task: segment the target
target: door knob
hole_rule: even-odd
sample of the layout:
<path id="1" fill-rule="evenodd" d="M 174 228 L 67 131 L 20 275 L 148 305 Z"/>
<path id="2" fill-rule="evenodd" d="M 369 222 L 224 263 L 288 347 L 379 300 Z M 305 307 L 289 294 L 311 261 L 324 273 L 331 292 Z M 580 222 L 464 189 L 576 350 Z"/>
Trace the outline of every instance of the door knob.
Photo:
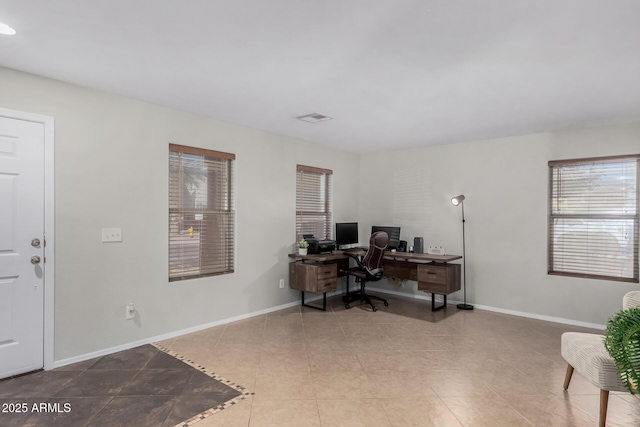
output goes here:
<path id="1" fill-rule="evenodd" d="M 36 238 L 34 238 L 33 240 L 32 238 L 31 244 L 33 247 L 37 247 L 40 246 L 40 239 Z"/>
<path id="2" fill-rule="evenodd" d="M 37 256 L 32 256 L 31 258 L 31 262 L 32 264 L 36 264 L 40 263 L 41 259 L 40 256 L 39 256 L 35 255 Z"/>

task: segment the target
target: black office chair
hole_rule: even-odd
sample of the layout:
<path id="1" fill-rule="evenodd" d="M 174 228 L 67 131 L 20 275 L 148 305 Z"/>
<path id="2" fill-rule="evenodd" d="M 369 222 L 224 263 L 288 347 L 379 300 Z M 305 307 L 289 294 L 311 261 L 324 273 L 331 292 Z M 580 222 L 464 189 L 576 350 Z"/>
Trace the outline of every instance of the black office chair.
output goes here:
<path id="1" fill-rule="evenodd" d="M 384 302 L 385 307 L 389 305 L 386 299 L 376 296 L 365 294 L 365 286 L 366 282 L 377 281 L 383 277 L 383 269 L 382 262 L 385 250 L 387 246 L 389 238 L 386 232 L 380 231 L 372 234 L 370 238 L 369 248 L 365 256 L 359 256 L 354 253 L 344 252 L 344 254 L 355 259 L 357 266 L 344 271 L 347 276 L 353 276 L 356 281 L 360 283 L 360 292 L 349 293 L 347 288 L 347 295 L 343 297 L 345 308 L 349 309 L 352 302 L 358 300 L 366 302 L 371 306 L 373 311 L 378 310 L 370 299 L 376 299 Z"/>

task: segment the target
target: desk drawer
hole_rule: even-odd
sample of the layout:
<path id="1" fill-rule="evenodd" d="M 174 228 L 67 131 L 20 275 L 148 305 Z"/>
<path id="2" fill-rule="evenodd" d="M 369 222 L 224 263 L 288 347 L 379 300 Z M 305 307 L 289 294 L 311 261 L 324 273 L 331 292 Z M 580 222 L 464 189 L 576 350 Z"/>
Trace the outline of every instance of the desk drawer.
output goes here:
<path id="1" fill-rule="evenodd" d="M 336 290 L 337 286 L 337 280 L 335 276 L 332 278 L 318 279 L 316 293 L 322 293 Z"/>
<path id="2" fill-rule="evenodd" d="M 451 292 L 447 291 L 447 284 L 441 284 L 425 282 L 418 282 L 418 286 L 417 289 L 424 292 L 440 294 L 445 295 Z"/>
<path id="3" fill-rule="evenodd" d="M 290 286 L 294 289 L 300 290 L 305 292 L 318 293 L 323 293 L 337 289 L 337 268 L 336 264 L 319 264 L 313 263 L 293 262 L 290 268 Z"/>
<path id="4" fill-rule="evenodd" d="M 421 265 L 418 270 L 418 282 L 427 282 L 435 284 L 440 284 L 445 285 L 447 282 L 447 269 L 443 267 L 432 266 L 426 265 Z"/>
<path id="5" fill-rule="evenodd" d="M 317 277 L 319 281 L 328 278 L 333 278 L 335 279 L 337 275 L 337 268 L 336 264 L 330 264 L 328 265 L 322 265 L 317 267 Z"/>
<path id="6" fill-rule="evenodd" d="M 425 292 L 446 295 L 457 291 L 461 289 L 461 285 L 460 281 L 461 275 L 461 268 L 460 264 L 450 264 L 432 264 L 420 265 L 418 269 L 418 289 Z"/>

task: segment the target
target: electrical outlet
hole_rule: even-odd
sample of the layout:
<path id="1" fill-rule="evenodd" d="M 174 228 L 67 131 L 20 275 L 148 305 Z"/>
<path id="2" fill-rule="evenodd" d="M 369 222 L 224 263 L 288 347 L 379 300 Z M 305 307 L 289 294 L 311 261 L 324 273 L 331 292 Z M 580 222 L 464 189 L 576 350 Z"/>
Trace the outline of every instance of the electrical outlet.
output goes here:
<path id="1" fill-rule="evenodd" d="M 102 228 L 102 242 L 122 242 L 122 233 L 121 228 Z"/>
<path id="2" fill-rule="evenodd" d="M 135 317 L 136 310 L 135 309 L 135 305 L 132 303 L 130 303 L 126 305 L 125 310 L 125 317 L 127 320 L 134 319 Z"/>
<path id="3" fill-rule="evenodd" d="M 285 280 L 284 279 L 280 279 L 279 284 L 279 288 L 282 289 L 283 289 L 285 284 Z"/>

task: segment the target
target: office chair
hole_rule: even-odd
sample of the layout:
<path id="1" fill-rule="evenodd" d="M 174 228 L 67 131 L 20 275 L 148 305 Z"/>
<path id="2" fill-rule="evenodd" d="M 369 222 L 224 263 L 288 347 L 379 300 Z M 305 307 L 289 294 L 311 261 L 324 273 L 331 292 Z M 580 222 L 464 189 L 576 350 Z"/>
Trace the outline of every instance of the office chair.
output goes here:
<path id="1" fill-rule="evenodd" d="M 344 271 L 347 277 L 352 276 L 360 283 L 360 291 L 349 293 L 347 288 L 347 294 L 343 298 L 345 308 L 349 309 L 352 302 L 358 300 L 366 302 L 372 307 L 372 311 L 377 311 L 377 309 L 370 299 L 376 299 L 384 302 L 385 307 L 389 305 L 386 299 L 376 296 L 365 294 L 365 286 L 366 282 L 377 281 L 383 277 L 383 269 L 382 262 L 385 250 L 387 246 L 389 238 L 387 232 L 379 231 L 372 234 L 370 238 L 369 248 L 364 257 L 354 253 L 344 252 L 344 254 L 355 259 L 357 266 Z"/>

